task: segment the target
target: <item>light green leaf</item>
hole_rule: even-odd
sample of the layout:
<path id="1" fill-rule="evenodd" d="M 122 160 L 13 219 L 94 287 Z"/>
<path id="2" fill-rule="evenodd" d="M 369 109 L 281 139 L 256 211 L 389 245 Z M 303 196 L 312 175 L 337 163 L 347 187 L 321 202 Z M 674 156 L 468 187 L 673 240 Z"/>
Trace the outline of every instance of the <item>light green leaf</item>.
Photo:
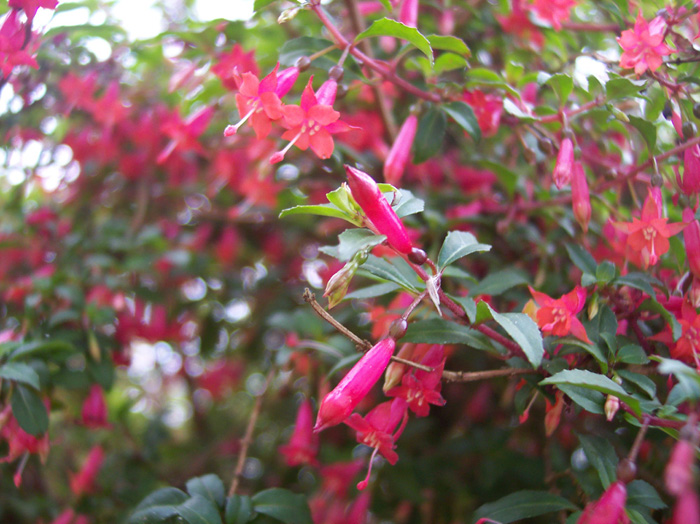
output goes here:
<path id="1" fill-rule="evenodd" d="M 78 351 L 72 344 L 62 340 L 54 339 L 45 341 L 40 340 L 24 343 L 14 350 L 8 359 L 12 361 L 42 356 L 51 359 L 64 359 L 71 354 Z"/>
<path id="2" fill-rule="evenodd" d="M 579 245 L 573 244 L 566 244 L 565 247 L 572 262 L 585 274 L 596 275 L 597 264 L 592 256 L 584 248 Z"/>
<path id="3" fill-rule="evenodd" d="M 379 258 L 373 255 L 369 255 L 368 259 L 361 267 L 361 269 L 383 280 L 393 282 L 410 291 L 418 292 L 416 276 L 410 266 L 402 258 L 393 258 L 390 262 L 384 259 Z"/>
<path id="4" fill-rule="evenodd" d="M 439 106 L 446 113 L 472 137 L 477 143 L 481 138 L 481 130 L 479 126 L 478 121 L 471 107 L 463 101 L 456 101 Z"/>
<path id="5" fill-rule="evenodd" d="M 573 89 L 573 80 L 570 75 L 559 73 L 553 75 L 549 75 L 546 73 L 540 73 L 541 76 L 538 75 L 538 82 L 541 85 L 549 85 L 554 90 L 562 104 L 567 102 Z"/>
<path id="6" fill-rule="evenodd" d="M 362 228 L 360 229 L 353 229 L 344 231 L 338 236 L 339 244 L 336 246 L 325 246 L 320 248 L 320 251 L 341 261 L 345 262 L 353 258 L 358 251 L 368 250 L 377 245 L 381 244 L 387 237 L 383 235 L 378 235 L 367 229 Z"/>
<path id="7" fill-rule="evenodd" d="M 656 144 L 657 134 L 656 126 L 652 123 L 642 118 L 631 115 L 628 117 L 631 125 L 639 131 L 645 141 L 650 152 L 653 152 Z"/>
<path id="8" fill-rule="evenodd" d="M 484 505 L 478 508 L 472 517 L 473 523 L 482 518 L 486 518 L 502 524 L 506 524 L 549 513 L 567 510 L 571 511 L 579 509 L 566 499 L 557 495 L 543 491 L 526 490 L 513 493 L 496 501 Z"/>
<path id="9" fill-rule="evenodd" d="M 463 40 L 455 36 L 429 35 L 427 38 L 433 50 L 437 49 L 447 51 L 461 55 L 467 58 L 471 57 L 471 52 L 469 48 Z"/>
<path id="10" fill-rule="evenodd" d="M 491 247 L 490 245 L 478 243 L 473 234 L 461 231 L 450 231 L 447 235 L 438 255 L 438 267 L 440 270 L 453 263 L 463 257 L 475 252 L 489 251 Z"/>
<path id="11" fill-rule="evenodd" d="M 287 490 L 279 488 L 272 488 L 257 493 L 252 498 L 253 506 L 256 511 L 274 518 L 288 524 L 312 524 L 312 517 L 306 499 L 303 495 L 293 493 Z"/>
<path id="12" fill-rule="evenodd" d="M 389 201 L 398 217 L 402 218 L 409 215 L 419 213 L 424 211 L 425 205 L 424 201 L 414 195 L 411 191 L 403 189 L 394 189 L 392 194 L 383 193 L 385 197 L 389 196 Z M 385 184 L 379 184 L 380 188 Z"/>
<path id="13" fill-rule="evenodd" d="M 0 378 L 22 383 L 27 385 L 37 390 L 40 389 L 40 380 L 38 375 L 34 369 L 28 365 L 17 362 L 8 362 L 0 367 Z"/>
<path id="14" fill-rule="evenodd" d="M 625 78 L 615 78 L 608 80 L 605 86 L 607 100 L 612 100 L 619 99 L 637 95 L 640 91 L 646 87 L 646 81 L 635 81 Z"/>
<path id="15" fill-rule="evenodd" d="M 340 218 L 356 225 L 360 225 L 359 221 L 356 220 L 332 204 L 318 204 L 316 205 L 300 205 L 282 210 L 279 215 L 279 218 L 284 218 L 291 215 L 307 214 L 331 217 Z"/>
<path id="16" fill-rule="evenodd" d="M 395 20 L 387 18 L 383 18 L 373 22 L 370 27 L 358 35 L 355 39 L 356 43 L 366 38 L 376 36 L 389 36 L 401 39 L 407 41 L 417 48 L 427 56 L 432 66 L 434 62 L 433 52 L 430 43 L 427 38 L 423 35 L 415 28 L 407 26 Z"/>

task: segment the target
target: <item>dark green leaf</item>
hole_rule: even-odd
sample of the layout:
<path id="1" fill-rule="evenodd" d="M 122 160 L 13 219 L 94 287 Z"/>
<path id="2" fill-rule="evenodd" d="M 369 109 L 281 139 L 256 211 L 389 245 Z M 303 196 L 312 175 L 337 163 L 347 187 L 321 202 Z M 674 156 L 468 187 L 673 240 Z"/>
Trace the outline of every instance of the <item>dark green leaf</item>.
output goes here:
<path id="1" fill-rule="evenodd" d="M 444 113 L 437 108 L 431 107 L 420 119 L 413 146 L 414 163 L 419 164 L 427 160 L 438 153 L 443 143 L 446 129 L 446 117 Z"/>
<path id="2" fill-rule="evenodd" d="M 601 393 L 597 391 L 579 387 L 561 384 L 557 386 L 559 390 L 568 396 L 577 404 L 588 412 L 601 415 L 604 414 L 604 405 L 606 397 Z"/>
<path id="3" fill-rule="evenodd" d="M 135 509 L 128 521 L 129 524 L 158 524 L 167 521 L 178 514 L 176 506 L 188 499 L 187 495 L 180 490 L 173 487 L 167 487 L 158 490 L 150 494 L 141 501 Z"/>
<path id="4" fill-rule="evenodd" d="M 33 341 L 24 343 L 12 352 L 9 359 L 13 361 L 27 358 L 42 357 L 50 359 L 64 359 L 69 355 L 78 351 L 73 345 L 63 340 L 54 339 L 45 341 Z"/>
<path id="5" fill-rule="evenodd" d="M 223 524 L 219 511 L 214 502 L 200 495 L 195 495 L 176 507 L 177 514 L 189 524 Z"/>
<path id="6" fill-rule="evenodd" d="M 186 487 L 188 492 L 191 496 L 198 495 L 209 499 L 222 508 L 225 500 L 225 491 L 223 483 L 217 475 L 212 474 L 202 476 L 189 479 L 186 483 Z"/>
<path id="7" fill-rule="evenodd" d="M 633 384 L 637 388 L 646 394 L 650 399 L 654 399 L 656 392 L 656 385 L 653 380 L 644 375 L 627 370 L 621 370 L 623 369 L 617 371 L 618 375 L 627 383 Z"/>
<path id="8" fill-rule="evenodd" d="M 339 260 L 344 262 L 352 259 L 354 255 L 360 251 L 367 250 L 382 243 L 387 237 L 383 235 L 378 235 L 367 229 L 362 228 L 360 229 L 353 229 L 342 232 L 338 237 L 339 242 L 337 246 L 325 246 L 320 248 L 320 251 Z"/>
<path id="9" fill-rule="evenodd" d="M 477 305 L 474 299 L 469 297 L 454 297 L 453 295 L 452 299 L 463 307 L 468 318 L 471 323 L 476 323 L 477 313 Z"/>
<path id="10" fill-rule="evenodd" d="M 484 505 L 478 508 L 472 517 L 473 523 L 482 518 L 487 518 L 500 523 L 505 524 L 549 513 L 565 510 L 574 510 L 579 509 L 566 499 L 548 492 L 527 490 L 513 493 L 496 501 Z"/>
<path id="11" fill-rule="evenodd" d="M 225 524 L 247 524 L 254 516 L 252 501 L 249 496 L 241 495 L 233 495 L 227 499 L 225 510 Z"/>
<path id="12" fill-rule="evenodd" d="M 13 392 L 11 400 L 12 412 L 20 426 L 25 432 L 35 436 L 44 433 L 48 428 L 49 419 L 46 407 L 40 397 L 32 390 L 21 384 L 17 384 Z"/>
<path id="13" fill-rule="evenodd" d="M 438 268 L 442 269 L 463 257 L 475 252 L 489 251 L 492 246 L 478 243 L 473 234 L 461 231 L 450 231 L 447 235 L 438 255 Z"/>
<path id="14" fill-rule="evenodd" d="M 499 313 L 494 310 L 485 302 L 480 302 L 479 305 L 484 304 L 491 314 L 493 318 L 515 341 L 522 349 L 533 368 L 537 369 L 541 363 L 544 352 L 542 337 L 541 333 L 536 323 L 527 315 L 523 313 Z"/>
<path id="15" fill-rule="evenodd" d="M 645 352 L 641 346 L 634 344 L 628 344 L 618 349 L 616 357 L 616 361 L 629 364 L 645 364 L 649 362 L 649 360 Z"/>
<path id="16" fill-rule="evenodd" d="M 474 286 L 469 289 L 469 296 L 475 296 L 483 294 L 497 296 L 514 287 L 520 285 L 528 284 L 528 280 L 524 273 L 516 269 L 507 269 L 490 274 Z"/>
<path id="17" fill-rule="evenodd" d="M 172 487 L 165 487 L 155 491 L 146 496 L 135 508 L 137 510 L 143 509 L 155 506 L 170 505 L 178 505 L 188 499 L 188 496 L 182 490 Z"/>
<path id="18" fill-rule="evenodd" d="M 464 102 L 460 101 L 456 101 L 439 106 L 446 113 L 473 138 L 477 143 L 481 138 L 481 130 L 472 108 Z"/>
<path id="19" fill-rule="evenodd" d="M 587 273 L 591 275 L 596 275 L 597 264 L 592 256 L 581 246 L 574 244 L 566 244 L 566 248 L 569 256 L 572 261 L 583 273 Z"/>
<path id="20" fill-rule="evenodd" d="M 332 377 L 335 373 L 356 363 L 362 357 L 363 353 L 356 353 L 349 355 L 342 358 L 328 371 L 327 376 Z"/>
<path id="21" fill-rule="evenodd" d="M 360 268 L 381 279 L 393 282 L 408 290 L 416 292 L 417 277 L 411 268 L 403 259 L 397 258 L 392 259 L 391 262 L 377 257 L 373 255 L 369 255 L 368 259 Z"/>
<path id="22" fill-rule="evenodd" d="M 306 499 L 303 495 L 293 493 L 287 490 L 278 488 L 272 488 L 257 493 L 252 498 L 253 506 L 256 511 L 274 518 L 288 524 L 312 524 L 311 514 Z"/>
<path id="23" fill-rule="evenodd" d="M 682 328 L 675 315 L 670 312 L 660 303 L 654 298 L 648 298 L 637 309 L 651 311 L 660 314 L 669 325 L 671 329 L 674 341 L 678 340 L 682 334 Z"/>
<path id="24" fill-rule="evenodd" d="M 613 263 L 606 260 L 601 263 L 596 269 L 595 275 L 598 282 L 602 284 L 606 284 L 612 281 L 616 274 L 616 267 Z"/>
<path id="25" fill-rule="evenodd" d="M 376 36 L 389 36 L 408 41 L 411 44 L 417 48 L 427 56 L 432 67 L 434 60 L 433 52 L 429 40 L 415 28 L 407 26 L 395 20 L 387 18 L 383 18 L 373 22 L 371 26 L 356 37 L 354 42 L 358 42 L 366 38 Z"/>
<path id="26" fill-rule="evenodd" d="M 667 506 L 660 497 L 654 487 L 648 483 L 642 480 L 635 480 L 627 485 L 627 504 L 640 506 L 652 509 L 662 509 L 667 507 Z"/>
<path id="27" fill-rule="evenodd" d="M 430 35 L 426 37 L 432 48 L 447 51 L 461 55 L 467 58 L 471 57 L 471 52 L 469 48 L 463 40 L 454 36 Z"/>
<path id="28" fill-rule="evenodd" d="M 487 345 L 477 336 L 478 332 L 465 326 L 443 319 L 429 319 L 410 323 L 406 335 L 402 340 L 405 342 L 441 344 L 459 343 L 479 349 L 488 351 L 493 349 Z"/>
<path id="29" fill-rule="evenodd" d="M 618 459 L 613 446 L 609 440 L 601 437 L 589 435 L 579 435 L 579 439 L 589 462 L 597 472 L 602 484 L 605 489 L 616 480 L 616 470 Z"/>
<path id="30" fill-rule="evenodd" d="M 40 389 L 40 383 L 39 376 L 33 368 L 25 364 L 17 362 L 8 362 L 0 367 L 0 378 L 22 383 L 30 386 L 35 389 Z"/>
<path id="31" fill-rule="evenodd" d="M 632 272 L 622 276 L 620 276 L 615 279 L 613 284 L 624 285 L 643 291 L 651 297 L 656 295 L 651 285 L 662 286 L 664 285 L 657 279 L 646 273 Z"/>

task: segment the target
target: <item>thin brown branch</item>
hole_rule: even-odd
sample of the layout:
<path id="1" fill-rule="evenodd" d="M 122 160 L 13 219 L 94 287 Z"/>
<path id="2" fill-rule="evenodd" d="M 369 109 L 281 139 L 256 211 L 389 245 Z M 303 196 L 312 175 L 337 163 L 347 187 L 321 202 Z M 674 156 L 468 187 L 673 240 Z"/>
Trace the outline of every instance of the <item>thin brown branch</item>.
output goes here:
<path id="1" fill-rule="evenodd" d="M 534 369 L 516 368 L 505 368 L 501 369 L 472 372 L 451 371 L 445 370 L 442 376 L 445 381 L 450 382 L 473 382 L 500 377 L 510 377 L 527 374 L 534 374 L 538 372 Z"/>

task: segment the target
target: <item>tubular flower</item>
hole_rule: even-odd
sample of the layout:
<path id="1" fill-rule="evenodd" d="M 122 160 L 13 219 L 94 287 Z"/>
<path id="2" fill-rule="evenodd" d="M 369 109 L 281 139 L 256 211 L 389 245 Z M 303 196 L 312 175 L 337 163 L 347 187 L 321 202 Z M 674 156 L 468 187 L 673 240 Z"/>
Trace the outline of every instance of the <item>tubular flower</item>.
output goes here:
<path id="1" fill-rule="evenodd" d="M 540 306 L 536 313 L 536 321 L 541 330 L 556 336 L 564 336 L 571 334 L 584 342 L 591 343 L 581 322 L 575 316 L 584 308 L 586 297 L 586 290 L 577 285 L 572 291 L 558 299 L 554 299 L 543 293 L 536 291 L 531 287 L 528 287 L 534 299 Z"/>
<path id="2" fill-rule="evenodd" d="M 584 231 L 587 232 L 591 216 L 590 194 L 586 177 L 583 167 L 580 162 L 575 162 L 573 168 L 573 174 L 571 182 L 573 214 L 575 218 Z"/>
<path id="3" fill-rule="evenodd" d="M 673 50 L 664 43 L 666 28 L 666 22 L 660 17 L 656 17 L 650 22 L 645 21 L 640 9 L 633 29 L 624 30 L 617 40 L 623 51 L 620 61 L 620 68 L 633 68 L 638 76 L 642 74 L 648 69 L 652 72 L 659 68 L 663 61 L 662 57 L 672 54 Z"/>
<path id="4" fill-rule="evenodd" d="M 385 338 L 380 341 L 367 352 L 351 369 L 333 390 L 324 397 L 320 405 L 317 419 L 313 431 L 318 432 L 342 422 L 351 414 L 353 410 L 366 395 L 378 380 L 386 368 L 395 349 L 395 341 L 391 338 Z"/>
<path id="5" fill-rule="evenodd" d="M 400 22 L 409 27 L 417 27 L 418 14 L 419 8 L 419 0 L 403 0 L 400 10 L 399 19 Z"/>
<path id="6" fill-rule="evenodd" d="M 348 183 L 353 197 L 373 226 L 379 233 L 385 235 L 390 246 L 400 253 L 409 254 L 414 249 L 403 224 L 382 194 L 376 182 L 367 174 L 346 164 L 345 168 L 348 178 Z"/>
<path id="7" fill-rule="evenodd" d="M 88 395 L 83 404 L 81 414 L 82 424 L 92 429 L 104 427 L 109 427 L 107 420 L 107 407 L 102 389 L 98 384 L 93 384 Z"/>
<path id="8" fill-rule="evenodd" d="M 384 178 L 386 182 L 396 186 L 400 181 L 404 172 L 416 134 L 418 121 L 416 115 L 412 114 L 405 120 L 387 157 L 384 166 Z"/>
<path id="9" fill-rule="evenodd" d="M 667 224 L 668 218 L 662 218 L 662 207 L 658 193 L 650 188 L 643 207 L 640 219 L 634 218 L 631 223 L 615 223 L 616 227 L 628 234 L 627 241 L 627 246 L 633 251 L 641 254 L 642 265 L 645 269 L 658 263 L 660 256 L 666 253 L 670 246 L 668 238 L 677 234 L 686 226 L 682 223 Z"/>
<path id="10" fill-rule="evenodd" d="M 270 163 L 274 164 L 282 161 L 287 151 L 294 145 L 303 150 L 310 148 L 320 159 L 326 159 L 330 157 L 334 149 L 332 134 L 349 131 L 351 127 L 347 124 L 339 120 L 340 113 L 334 110 L 332 106 L 323 102 L 330 99 L 330 93 L 319 101 L 312 87 L 312 77 L 308 83 L 302 94 L 300 106 L 290 105 L 286 106 L 282 109 L 283 117 L 283 126 L 288 130 L 282 135 L 283 139 L 291 141 L 282 150 L 277 152 L 270 157 Z"/>
<path id="11" fill-rule="evenodd" d="M 403 375 L 401 385 L 388 391 L 386 396 L 401 398 L 405 400 L 409 409 L 415 413 L 418 418 L 428 416 L 430 405 L 444 406 L 446 402 L 440 393 L 442 382 L 442 374 L 445 362 L 444 353 L 444 346 L 434 344 L 419 363 L 434 369 L 432 372 L 417 370 Z"/>
<path id="12" fill-rule="evenodd" d="M 246 72 L 240 75 L 240 88 L 236 96 L 236 103 L 241 120 L 236 124 L 227 126 L 224 132 L 224 136 L 232 136 L 249 119 L 258 139 L 266 138 L 271 129 L 271 121 L 281 119 L 283 115 L 283 105 L 277 92 L 278 82 L 277 72 L 280 64 L 276 64 L 274 70 L 260 81 L 254 73 Z"/>
<path id="13" fill-rule="evenodd" d="M 574 153 L 573 142 L 569 137 L 562 140 L 553 173 L 553 179 L 555 184 L 558 189 L 561 189 L 570 183 L 572 177 L 574 160 Z"/>
<path id="14" fill-rule="evenodd" d="M 365 479 L 357 484 L 357 488 L 361 490 L 367 486 L 369 477 L 371 473 L 372 461 L 378 452 L 392 465 L 398 461 L 398 456 L 395 450 L 395 442 L 402 432 L 407 420 L 407 404 L 401 399 L 396 399 L 379 404 L 373 409 L 364 418 L 355 412 L 344 422 L 356 431 L 356 437 L 357 441 L 374 449 L 370 461 L 370 465 Z M 402 423 L 396 432 L 392 435 L 398 423 Z"/>
<path id="15" fill-rule="evenodd" d="M 29 23 L 32 22 L 39 8 L 54 10 L 57 6 L 59 0 L 9 0 L 8 6 L 17 9 L 22 9 L 26 15 Z"/>
<path id="16" fill-rule="evenodd" d="M 700 221 L 693 219 L 684 230 L 683 233 L 685 243 L 688 265 L 691 272 L 696 279 L 700 279 Z"/>
<path id="17" fill-rule="evenodd" d="M 463 95 L 463 99 L 473 110 L 477 119 L 482 134 L 486 137 L 494 135 L 498 130 L 503 110 L 503 101 L 501 97 L 493 94 L 487 94 L 480 90 L 476 89 L 471 91 L 464 91 Z"/>
<path id="18" fill-rule="evenodd" d="M 318 462 L 316 458 L 318 451 L 318 438 L 313 432 L 313 416 L 311 404 L 309 400 L 305 399 L 301 404 L 298 411 L 294 431 L 288 444 L 284 445 L 279 448 L 280 453 L 285 457 L 285 461 L 288 466 L 294 466 L 306 464 L 318 466 Z"/>
<path id="19" fill-rule="evenodd" d="M 672 517 L 668 524 L 700 524 L 700 500 L 697 493 L 692 488 L 682 493 L 678 498 L 674 507 Z"/>
<path id="20" fill-rule="evenodd" d="M 627 495 L 626 485 L 620 481 L 612 483 L 597 502 L 587 505 L 577 524 L 627 524 L 629 521 L 625 512 L 625 507 Z"/>
<path id="21" fill-rule="evenodd" d="M 695 461 L 695 447 L 689 440 L 681 438 L 674 446 L 664 472 L 664 480 L 667 491 L 672 495 L 679 496 L 686 491 L 693 490 L 693 464 Z"/>
<path id="22" fill-rule="evenodd" d="M 92 447 L 80 471 L 76 474 L 71 476 L 70 483 L 71 491 L 77 496 L 90 493 L 94 490 L 94 486 L 95 480 L 104 460 L 104 451 L 100 445 Z"/>
<path id="23" fill-rule="evenodd" d="M 696 145 L 685 150 L 684 155 L 684 170 L 682 179 L 679 173 L 677 167 L 674 167 L 676 174 L 676 180 L 681 191 L 687 195 L 691 195 L 700 193 L 700 145 Z"/>
<path id="24" fill-rule="evenodd" d="M 684 301 L 681 310 L 681 315 L 678 321 L 682 328 L 682 334 L 673 347 L 671 347 L 671 357 L 687 362 L 694 362 L 697 368 L 700 369 L 700 315 L 696 314 L 694 309 L 691 305 Z"/>

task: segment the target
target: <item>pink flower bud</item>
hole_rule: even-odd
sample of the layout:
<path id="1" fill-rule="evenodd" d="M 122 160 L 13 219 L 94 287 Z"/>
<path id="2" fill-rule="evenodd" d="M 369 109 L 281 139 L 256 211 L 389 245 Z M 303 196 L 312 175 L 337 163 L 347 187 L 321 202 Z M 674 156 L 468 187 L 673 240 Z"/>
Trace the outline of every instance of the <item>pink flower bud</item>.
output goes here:
<path id="1" fill-rule="evenodd" d="M 695 490 L 688 489 L 679 496 L 676 502 L 671 519 L 668 524 L 700 524 L 700 500 Z"/>
<path id="2" fill-rule="evenodd" d="M 576 219 L 586 233 L 591 216 L 591 208 L 588 184 L 583 167 L 579 161 L 574 163 L 572 180 L 571 182 L 572 196 L 573 212 Z"/>
<path id="3" fill-rule="evenodd" d="M 83 404 L 81 415 L 83 425 L 92 428 L 109 427 L 107 420 L 107 408 L 102 388 L 98 384 L 93 384 L 88 395 Z"/>
<path id="4" fill-rule="evenodd" d="M 284 445 L 279 448 L 280 453 L 285 456 L 285 461 L 288 466 L 294 466 L 308 464 L 318 466 L 318 462 L 316 458 L 318 450 L 318 439 L 313 430 L 313 416 L 311 404 L 308 400 L 304 400 L 299 407 L 296 420 L 294 431 L 288 444 Z"/>
<path id="5" fill-rule="evenodd" d="M 675 445 L 672 451 L 664 472 L 664 479 L 667 491 L 671 494 L 677 496 L 681 495 L 684 491 L 691 490 L 693 485 L 693 476 L 692 469 L 695 458 L 695 448 L 689 440 L 683 439 L 679 439 Z"/>
<path id="6" fill-rule="evenodd" d="M 351 414 L 353 410 L 372 388 L 381 376 L 388 364 L 395 348 L 395 341 L 391 338 L 385 338 L 380 341 L 367 352 L 353 367 L 332 391 L 325 396 L 321 403 L 317 419 L 313 431 L 318 432 L 342 422 Z"/>
<path id="7" fill-rule="evenodd" d="M 587 505 L 577 524 L 618 524 L 624 520 L 625 514 L 625 508 L 627 493 L 625 484 L 619 481 L 612 483 L 597 502 Z"/>
<path id="8" fill-rule="evenodd" d="M 326 105 L 331 106 L 334 104 L 337 92 L 337 88 L 338 84 L 334 78 L 328 78 L 321 86 L 316 93 L 316 98 L 319 105 Z"/>
<path id="9" fill-rule="evenodd" d="M 620 407 L 620 400 L 618 397 L 609 394 L 606 399 L 604 406 L 604 410 L 608 421 L 612 421 L 612 420 Z"/>
<path id="10" fill-rule="evenodd" d="M 558 189 L 561 189 L 570 183 L 572 178 L 574 159 L 573 141 L 569 138 L 565 138 L 561 143 L 555 166 L 553 173 L 553 179 L 555 184 Z"/>
<path id="11" fill-rule="evenodd" d="M 410 114 L 404 122 L 386 159 L 384 166 L 384 177 L 387 183 L 397 185 L 400 181 L 404 172 L 410 153 L 417 129 L 418 120 L 416 115 Z"/>
<path id="12" fill-rule="evenodd" d="M 417 27 L 418 14 L 419 4 L 419 0 L 403 0 L 400 11 L 399 17 L 399 21 L 405 25 L 413 28 Z"/>
<path id="13" fill-rule="evenodd" d="M 81 469 L 76 475 L 72 475 L 70 481 L 70 487 L 72 492 L 77 496 L 91 492 L 94 488 L 94 483 L 98 473 L 104 460 L 104 452 L 100 445 L 92 447 Z"/>
<path id="14" fill-rule="evenodd" d="M 700 193 L 700 145 L 696 145 L 685 150 L 684 155 L 684 171 L 682 179 L 676 168 L 676 178 L 679 188 L 684 194 L 689 195 Z"/>
<path id="15" fill-rule="evenodd" d="M 275 90 L 275 94 L 280 98 L 284 96 L 291 90 L 295 83 L 300 73 L 298 67 L 289 67 L 281 72 L 277 77 L 277 85 Z"/>
<path id="16" fill-rule="evenodd" d="M 684 230 L 683 233 L 687 256 L 687 261 L 690 271 L 696 279 L 700 279 L 700 222 L 697 220 L 692 220 Z"/>
<path id="17" fill-rule="evenodd" d="M 348 183 L 353 197 L 373 226 L 379 233 L 385 235 L 390 246 L 400 253 L 407 254 L 411 253 L 413 246 L 403 224 L 382 194 L 376 182 L 367 174 L 357 169 L 346 165 L 345 167 L 348 178 Z"/>

